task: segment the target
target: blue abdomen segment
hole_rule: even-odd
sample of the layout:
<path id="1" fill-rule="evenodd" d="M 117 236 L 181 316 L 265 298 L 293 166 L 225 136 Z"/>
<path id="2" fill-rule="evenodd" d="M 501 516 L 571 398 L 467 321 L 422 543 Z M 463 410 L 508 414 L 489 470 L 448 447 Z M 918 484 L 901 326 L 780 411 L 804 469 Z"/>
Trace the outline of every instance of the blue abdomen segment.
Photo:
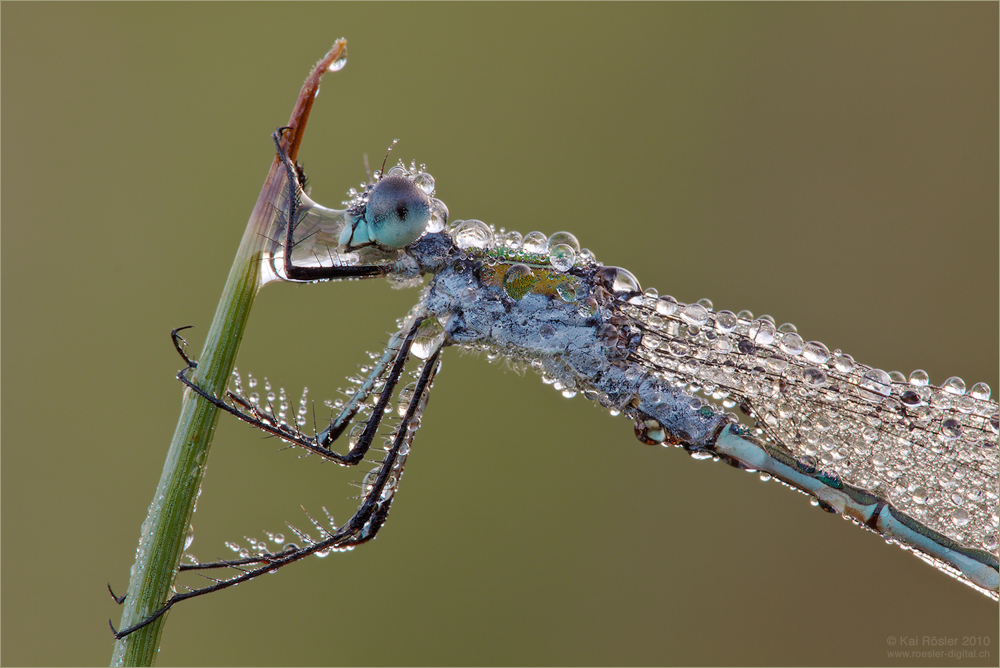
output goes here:
<path id="1" fill-rule="evenodd" d="M 838 478 L 831 477 L 797 460 L 788 453 L 756 441 L 739 432 L 738 428 L 730 427 L 723 430 L 709 451 L 738 463 L 741 467 L 765 472 L 814 497 L 828 508 L 883 536 L 909 548 L 922 559 L 995 599 L 1000 589 L 1000 573 L 997 557 L 987 551 L 964 547 L 945 536 L 928 528 L 873 494 L 842 483 Z"/>

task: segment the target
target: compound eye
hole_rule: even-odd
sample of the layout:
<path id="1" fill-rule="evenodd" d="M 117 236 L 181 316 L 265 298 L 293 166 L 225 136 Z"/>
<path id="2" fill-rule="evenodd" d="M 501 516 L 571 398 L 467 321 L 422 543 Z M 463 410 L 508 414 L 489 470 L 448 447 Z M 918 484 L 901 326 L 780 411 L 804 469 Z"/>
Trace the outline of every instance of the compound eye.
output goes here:
<path id="1" fill-rule="evenodd" d="M 401 175 L 391 175 L 383 178 L 376 183 L 369 195 L 365 216 L 373 240 L 384 246 L 402 248 L 410 244 L 423 234 L 431 218 L 432 207 L 430 198 L 410 179 Z"/>

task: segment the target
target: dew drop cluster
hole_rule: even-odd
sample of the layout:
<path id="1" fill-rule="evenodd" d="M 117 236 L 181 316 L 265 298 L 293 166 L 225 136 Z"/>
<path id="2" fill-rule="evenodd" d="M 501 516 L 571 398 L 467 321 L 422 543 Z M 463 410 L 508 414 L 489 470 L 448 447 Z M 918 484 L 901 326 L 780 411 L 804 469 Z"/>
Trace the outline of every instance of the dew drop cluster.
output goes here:
<path id="1" fill-rule="evenodd" d="M 792 324 L 777 326 L 770 316 L 755 318 L 751 312 L 713 311 L 710 301 L 688 304 L 649 291 L 624 305 L 622 311 L 640 325 L 644 333 L 635 361 L 676 386 L 708 397 L 725 408 L 739 407 L 756 422 L 755 437 L 786 449 L 804 464 L 839 477 L 843 482 L 869 490 L 928 527 L 960 543 L 996 552 L 998 528 L 997 504 L 998 406 L 984 382 L 967 389 L 963 380 L 953 376 L 935 387 L 922 369 L 905 376 L 857 363 L 850 356 L 816 341 L 805 341 Z"/>

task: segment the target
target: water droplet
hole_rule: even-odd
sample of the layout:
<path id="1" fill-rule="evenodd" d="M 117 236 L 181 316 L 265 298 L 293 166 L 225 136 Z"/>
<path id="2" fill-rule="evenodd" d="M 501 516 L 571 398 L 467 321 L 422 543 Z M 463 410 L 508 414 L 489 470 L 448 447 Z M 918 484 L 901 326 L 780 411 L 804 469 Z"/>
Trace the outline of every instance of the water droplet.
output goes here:
<path id="1" fill-rule="evenodd" d="M 964 509 L 958 507 L 951 515 L 951 521 L 955 526 L 960 527 L 967 525 L 971 520 L 969 513 Z"/>
<path id="2" fill-rule="evenodd" d="M 761 346 L 769 346 L 774 342 L 776 333 L 773 323 L 768 320 L 763 319 L 759 319 L 754 321 L 749 330 L 748 336 L 753 340 L 756 345 Z"/>
<path id="3" fill-rule="evenodd" d="M 411 348 L 411 353 L 420 359 L 427 359 L 435 352 L 439 349 L 444 340 L 445 336 L 444 330 L 439 322 L 434 318 L 428 318 L 422 322 L 414 339 Z"/>
<path id="4" fill-rule="evenodd" d="M 410 383 L 400 390 L 398 396 L 398 406 L 397 411 L 399 416 L 404 417 L 412 400 L 416 387 L 416 383 Z"/>
<path id="5" fill-rule="evenodd" d="M 365 476 L 361 484 L 362 494 L 367 495 L 371 493 L 376 485 L 380 470 L 376 468 L 369 471 Z"/>
<path id="6" fill-rule="evenodd" d="M 708 310 L 700 304 L 688 304 L 680 314 L 682 319 L 690 325 L 700 326 L 707 322 L 709 315 Z"/>
<path id="7" fill-rule="evenodd" d="M 660 314 L 666 316 L 674 315 L 678 308 L 678 302 L 671 296 L 665 296 L 658 299 L 656 306 L 656 311 Z"/>
<path id="8" fill-rule="evenodd" d="M 511 231 L 502 236 L 502 242 L 506 247 L 514 249 L 520 248 L 523 240 L 522 236 L 519 232 Z"/>
<path id="9" fill-rule="evenodd" d="M 929 384 L 929 376 L 926 371 L 919 369 L 912 372 L 909 377 L 910 384 L 916 387 L 923 387 Z"/>
<path id="10" fill-rule="evenodd" d="M 345 46 L 341 51 L 340 55 L 331 62 L 327 69 L 331 72 L 336 72 L 344 68 L 346 64 L 347 60 L 347 51 Z"/>
<path id="11" fill-rule="evenodd" d="M 991 397 L 991 389 L 987 383 L 979 382 L 972 387 L 969 393 L 974 399 L 987 400 Z"/>
<path id="12" fill-rule="evenodd" d="M 824 364 L 830 359 L 831 355 L 829 349 L 820 342 L 812 341 L 804 344 L 802 354 L 804 359 L 815 364 Z"/>
<path id="13" fill-rule="evenodd" d="M 522 263 L 518 263 L 510 266 L 505 273 L 502 283 L 504 291 L 512 298 L 516 300 L 522 299 L 532 288 L 536 281 L 536 279 L 530 267 Z"/>
<path id="14" fill-rule="evenodd" d="M 737 323 L 737 319 L 735 314 L 728 310 L 724 310 L 716 313 L 715 326 L 718 331 L 725 333 L 732 332 L 736 327 Z"/>
<path id="15" fill-rule="evenodd" d="M 941 386 L 944 391 L 954 395 L 964 395 L 966 391 L 966 386 L 964 381 L 960 377 L 954 376 L 947 379 Z"/>
<path id="16" fill-rule="evenodd" d="M 542 233 L 537 231 L 533 231 L 524 236 L 522 243 L 522 248 L 527 252 L 532 253 L 543 254 L 547 252 L 548 248 L 548 242 L 546 236 Z"/>
<path id="17" fill-rule="evenodd" d="M 855 364 L 853 358 L 849 355 L 843 354 L 838 351 L 835 355 L 834 364 L 835 368 L 842 373 L 850 373 L 854 368 Z"/>
<path id="18" fill-rule="evenodd" d="M 580 253 L 581 249 L 579 242 L 573 234 L 563 231 L 552 234 L 547 240 L 547 246 L 550 250 L 555 246 L 561 244 L 568 245 L 574 252 L 576 254 Z"/>
<path id="19" fill-rule="evenodd" d="M 556 287 L 556 291 L 562 300 L 568 302 L 576 302 L 578 298 L 577 287 L 571 282 L 561 282 Z"/>
<path id="20" fill-rule="evenodd" d="M 428 233 L 434 233 L 441 232 L 445 227 L 447 223 L 449 213 L 446 205 L 441 200 L 432 198 L 430 209 L 430 218 L 427 224 L 426 229 Z"/>
<path id="21" fill-rule="evenodd" d="M 818 388 L 827 384 L 827 375 L 823 370 L 813 367 L 809 367 L 803 373 L 803 378 L 806 384 L 812 388 Z"/>
<path id="22" fill-rule="evenodd" d="M 642 335 L 641 341 L 641 345 L 647 348 L 654 349 L 658 348 L 661 342 L 661 338 L 660 337 L 650 333 L 646 333 Z"/>
<path id="23" fill-rule="evenodd" d="M 493 235 L 492 231 L 487 224 L 481 221 L 475 219 L 463 221 L 458 225 L 453 233 L 453 239 L 456 245 L 461 249 L 477 248 L 481 249 L 489 247 L 493 244 Z"/>
<path id="24" fill-rule="evenodd" d="M 802 354 L 804 350 L 804 342 L 801 336 L 794 332 L 788 332 L 783 335 L 779 342 L 779 347 L 782 351 L 795 356 Z"/>
<path id="25" fill-rule="evenodd" d="M 911 497 L 914 502 L 918 504 L 923 504 L 927 502 L 928 498 L 928 494 L 925 488 L 918 486 L 913 489 L 911 493 Z"/>
<path id="26" fill-rule="evenodd" d="M 424 172 L 414 175 L 413 181 L 416 186 L 427 195 L 431 195 L 434 193 L 435 181 L 431 174 Z"/>
<path id="27" fill-rule="evenodd" d="M 948 441 L 958 439 L 962 433 L 962 429 L 958 420 L 951 418 L 942 421 L 940 434 L 942 439 Z"/>
<path id="28" fill-rule="evenodd" d="M 878 395 L 887 396 L 891 395 L 891 382 L 889 376 L 885 371 L 878 369 L 869 369 L 863 376 L 859 384 L 860 387 Z"/>
<path id="29" fill-rule="evenodd" d="M 637 279 L 631 272 L 621 268 L 616 268 L 617 272 L 611 286 L 612 292 L 640 292 L 641 288 Z"/>
<path id="30" fill-rule="evenodd" d="M 573 265 L 576 259 L 576 252 L 570 245 L 563 243 L 559 243 L 552 245 L 550 242 L 549 249 L 549 261 L 553 268 L 561 272 L 568 271 Z"/>
<path id="31" fill-rule="evenodd" d="M 348 449 L 352 450 L 356 448 L 362 435 L 366 428 L 365 424 L 355 424 L 349 433 L 348 442 Z"/>

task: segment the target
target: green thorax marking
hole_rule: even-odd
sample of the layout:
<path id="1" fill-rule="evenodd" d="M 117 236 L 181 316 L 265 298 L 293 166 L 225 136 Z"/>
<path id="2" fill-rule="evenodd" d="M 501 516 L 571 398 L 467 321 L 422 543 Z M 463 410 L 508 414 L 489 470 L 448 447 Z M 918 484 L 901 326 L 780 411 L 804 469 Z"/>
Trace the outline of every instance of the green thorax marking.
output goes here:
<path id="1" fill-rule="evenodd" d="M 560 272 L 537 261 L 545 256 L 535 254 L 520 253 L 525 259 L 513 258 L 500 260 L 492 257 L 483 263 L 480 273 L 480 278 L 485 285 L 501 288 L 516 301 L 522 299 L 528 292 L 556 298 L 568 302 L 575 302 L 577 298 L 577 291 L 580 286 L 580 280 L 574 276 Z M 528 263 L 529 257 L 536 261 Z"/>

